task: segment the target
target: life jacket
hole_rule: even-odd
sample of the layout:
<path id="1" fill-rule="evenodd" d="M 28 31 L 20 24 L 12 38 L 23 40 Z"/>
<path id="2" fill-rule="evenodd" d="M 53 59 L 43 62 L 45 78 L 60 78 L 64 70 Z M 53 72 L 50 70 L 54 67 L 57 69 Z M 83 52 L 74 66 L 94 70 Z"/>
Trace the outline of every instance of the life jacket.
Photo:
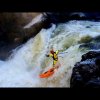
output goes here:
<path id="1" fill-rule="evenodd" d="M 53 60 L 59 61 L 58 60 L 58 55 L 57 57 L 58 53 L 58 49 L 57 51 L 53 53 Z"/>

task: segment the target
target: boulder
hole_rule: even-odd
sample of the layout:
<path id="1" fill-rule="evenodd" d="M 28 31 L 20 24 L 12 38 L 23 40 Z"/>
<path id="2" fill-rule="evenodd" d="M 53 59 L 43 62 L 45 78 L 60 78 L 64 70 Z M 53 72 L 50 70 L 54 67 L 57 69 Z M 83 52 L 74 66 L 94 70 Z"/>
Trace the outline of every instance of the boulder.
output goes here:
<path id="1" fill-rule="evenodd" d="M 82 54 L 82 58 L 81 61 L 76 63 L 74 68 L 73 69 L 71 78 L 70 83 L 70 87 L 73 88 L 100 88 L 100 51 L 91 51 L 87 53 L 83 55 Z"/>
<path id="2" fill-rule="evenodd" d="M 10 55 L 12 50 L 16 48 L 18 46 L 24 43 L 29 39 L 32 37 L 34 37 L 44 26 L 45 28 L 47 24 L 48 24 L 46 20 L 42 20 L 35 23 L 35 24 L 28 28 L 23 28 L 28 24 L 35 18 L 42 13 L 0 13 L 0 58 L 1 60 L 5 60 Z"/>

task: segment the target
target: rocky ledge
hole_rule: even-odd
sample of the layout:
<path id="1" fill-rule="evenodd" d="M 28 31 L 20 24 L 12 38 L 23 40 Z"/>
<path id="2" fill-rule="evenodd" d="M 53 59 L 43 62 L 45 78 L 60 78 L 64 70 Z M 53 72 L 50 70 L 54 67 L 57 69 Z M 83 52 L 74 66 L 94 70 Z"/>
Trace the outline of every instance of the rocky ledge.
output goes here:
<path id="1" fill-rule="evenodd" d="M 82 58 L 81 61 L 76 63 L 74 68 L 73 69 L 71 78 L 70 83 L 70 87 L 73 88 L 100 88 L 100 51 L 91 51 L 87 53 L 83 55 L 82 54 Z"/>

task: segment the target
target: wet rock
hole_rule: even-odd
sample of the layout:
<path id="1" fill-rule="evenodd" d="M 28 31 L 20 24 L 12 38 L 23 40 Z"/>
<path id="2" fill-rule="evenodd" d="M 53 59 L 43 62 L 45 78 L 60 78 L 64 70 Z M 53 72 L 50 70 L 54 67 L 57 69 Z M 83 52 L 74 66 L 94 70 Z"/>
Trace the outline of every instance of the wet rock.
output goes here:
<path id="1" fill-rule="evenodd" d="M 95 88 L 100 88 L 100 51 L 91 51 L 83 55 L 81 61 L 76 63 L 74 68 L 73 69 L 71 78 L 70 83 L 70 87 L 73 88 L 90 88 L 88 87 Z"/>
<path id="2" fill-rule="evenodd" d="M 19 42 L 22 42 L 24 37 L 25 37 L 24 33 L 25 35 L 23 27 L 27 24 L 35 17 L 39 14 L 37 13 L 0 13 L 0 41 L 3 40 L 11 43 L 12 42 L 17 42 L 13 40 L 15 40 L 15 38 L 20 38 L 21 41 Z M 29 30 L 28 32 L 30 32 Z"/>
<path id="3" fill-rule="evenodd" d="M 97 78 L 93 78 L 84 86 L 87 88 L 100 88 L 100 77 L 95 77 Z"/>
<path id="4" fill-rule="evenodd" d="M 90 12 L 85 13 L 87 12 L 46 12 L 45 15 L 46 18 L 49 19 L 50 24 L 51 23 L 55 23 L 55 24 L 59 23 L 63 23 L 68 21 L 71 20 L 91 20 L 96 21 L 100 20 L 100 13 L 98 12 L 93 13 L 92 11 L 92 13 Z M 88 29 L 90 27 L 89 25 Z"/>
<path id="5" fill-rule="evenodd" d="M 41 21 L 36 23 L 30 27 L 28 28 L 24 28 L 24 26 L 30 23 L 33 19 L 34 18 L 40 14 L 41 13 L 0 13 L 0 59 L 4 60 L 8 57 L 9 53 L 10 52 L 15 48 L 20 45 L 26 42 L 29 38 L 34 37 L 44 26 L 45 28 L 48 23 L 46 20 L 41 20 Z M 6 49 L 3 49 L 4 48 Z"/>
<path id="6" fill-rule="evenodd" d="M 91 28 L 91 26 L 86 26 L 86 28 Z"/>
<path id="7" fill-rule="evenodd" d="M 82 60 L 80 61 L 86 61 L 84 60 L 95 58 L 100 56 L 100 51 L 91 51 L 83 55 L 82 56 Z"/>

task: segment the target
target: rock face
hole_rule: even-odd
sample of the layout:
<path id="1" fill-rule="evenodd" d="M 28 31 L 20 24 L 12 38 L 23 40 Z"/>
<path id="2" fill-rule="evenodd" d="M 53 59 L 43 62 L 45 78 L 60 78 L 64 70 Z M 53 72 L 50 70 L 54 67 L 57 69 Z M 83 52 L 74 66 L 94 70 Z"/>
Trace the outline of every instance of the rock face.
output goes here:
<path id="1" fill-rule="evenodd" d="M 16 42 L 20 41 L 18 42 L 22 41 L 22 37 L 23 39 L 25 35 L 23 34 L 25 34 L 23 30 L 23 27 L 27 24 L 35 17 L 39 14 L 37 13 L 0 13 L 0 41 L 5 40 L 3 41 L 12 42 Z"/>
<path id="2" fill-rule="evenodd" d="M 12 49 L 13 49 L 22 44 L 23 43 L 24 43 L 30 38 L 35 36 L 42 28 L 46 26 L 47 22 L 44 20 L 45 21 L 41 21 L 37 23 L 36 23 L 31 27 L 25 29 L 24 26 L 30 23 L 33 19 L 34 18 L 40 14 L 42 13 L 0 13 L 0 58 L 1 60 L 5 60 L 10 54 Z"/>
<path id="3" fill-rule="evenodd" d="M 93 13 L 89 12 L 90 13 L 86 12 L 88 13 L 84 12 L 62 12 L 64 13 L 60 12 L 46 12 L 45 15 L 47 19 L 50 19 L 48 20 L 52 23 L 57 23 L 55 24 L 62 22 L 60 23 L 67 22 L 69 20 L 96 20 L 94 21 L 99 20 L 100 20 L 100 13 L 98 12 Z"/>
<path id="4" fill-rule="evenodd" d="M 76 63 L 75 67 L 73 69 L 71 78 L 70 83 L 70 87 L 73 88 L 100 88 L 100 51 L 91 51 L 83 55 L 81 61 Z"/>

